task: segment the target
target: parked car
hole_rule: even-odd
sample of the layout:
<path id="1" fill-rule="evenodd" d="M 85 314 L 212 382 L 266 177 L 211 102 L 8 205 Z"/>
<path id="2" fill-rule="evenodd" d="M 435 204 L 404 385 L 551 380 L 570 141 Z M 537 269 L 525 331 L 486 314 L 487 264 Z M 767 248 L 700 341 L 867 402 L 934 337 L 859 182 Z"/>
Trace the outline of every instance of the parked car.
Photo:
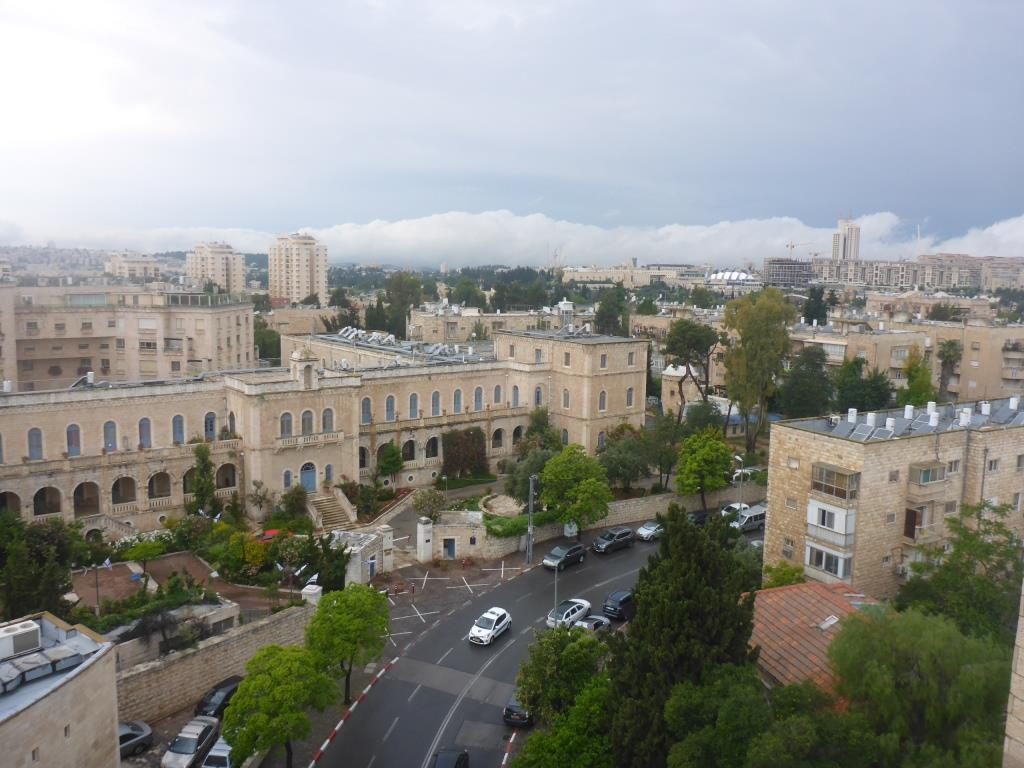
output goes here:
<path id="1" fill-rule="evenodd" d="M 608 530 L 599 535 L 593 542 L 592 547 L 596 553 L 608 553 L 616 550 L 633 546 L 634 540 L 634 534 L 632 530 L 626 527 L 616 527 Z"/>
<path id="2" fill-rule="evenodd" d="M 642 524 L 636 531 L 636 537 L 643 541 L 652 541 L 660 538 L 663 533 L 663 528 L 662 524 L 655 521 L 649 521 Z"/>
<path id="3" fill-rule="evenodd" d="M 603 611 L 604 615 L 610 618 L 620 620 L 630 620 L 635 616 L 636 608 L 632 590 L 617 590 L 610 593 L 605 599 L 603 606 Z"/>
<path id="4" fill-rule="evenodd" d="M 604 616 L 593 614 L 576 621 L 573 626 L 595 634 L 607 631 L 611 628 L 611 621 Z"/>
<path id="5" fill-rule="evenodd" d="M 161 760 L 161 768 L 193 768 L 199 765 L 201 761 L 210 750 L 217 738 L 220 724 L 216 718 L 205 716 L 199 716 L 194 718 L 185 725 L 171 743 Z"/>
<path id="6" fill-rule="evenodd" d="M 687 514 L 688 521 L 697 526 L 702 526 L 706 523 L 708 515 L 707 511 L 694 511 Z"/>
<path id="7" fill-rule="evenodd" d="M 732 516 L 737 517 L 743 512 L 749 509 L 750 505 L 742 502 L 733 502 L 725 504 L 721 508 L 721 514 L 726 517 Z"/>
<path id="8" fill-rule="evenodd" d="M 489 645 L 510 627 L 511 621 L 509 613 L 500 607 L 492 607 L 478 618 L 471 629 L 468 636 L 469 642 L 481 645 Z"/>
<path id="9" fill-rule="evenodd" d="M 470 768 L 469 755 L 466 750 L 452 749 L 443 749 L 435 753 L 431 767 L 434 768 Z"/>
<path id="10" fill-rule="evenodd" d="M 152 728 L 142 721 L 131 721 L 129 722 L 119 722 L 118 727 L 120 757 L 124 758 L 140 754 L 150 748 L 153 742 Z"/>
<path id="11" fill-rule="evenodd" d="M 217 741 L 211 749 L 202 763 L 200 768 L 237 768 L 238 764 L 232 761 L 231 756 L 231 747 L 222 736 Z"/>
<path id="12" fill-rule="evenodd" d="M 503 720 L 507 725 L 514 726 L 528 726 L 533 724 L 533 718 L 531 713 L 526 710 L 517 699 L 517 695 L 513 694 L 504 708 L 503 713 Z"/>
<path id="13" fill-rule="evenodd" d="M 591 604 L 586 600 L 577 598 L 573 598 L 561 602 L 560 604 L 550 611 L 547 617 L 546 624 L 549 628 L 561 626 L 571 626 L 578 620 L 588 615 L 591 609 Z"/>
<path id="14" fill-rule="evenodd" d="M 765 525 L 767 509 L 766 505 L 760 504 L 753 506 L 739 514 L 737 518 L 729 523 L 734 527 L 744 532 L 764 529 Z"/>
<path id="15" fill-rule="evenodd" d="M 231 676 L 219 682 L 209 691 L 204 696 L 196 706 L 194 714 L 222 719 L 224 712 L 239 686 L 243 678 L 239 676 Z"/>
<path id="16" fill-rule="evenodd" d="M 575 544 L 560 545 L 553 548 L 549 554 L 543 559 L 542 564 L 547 568 L 562 570 L 568 565 L 576 563 L 583 563 L 585 556 L 585 548 L 579 543 Z"/>

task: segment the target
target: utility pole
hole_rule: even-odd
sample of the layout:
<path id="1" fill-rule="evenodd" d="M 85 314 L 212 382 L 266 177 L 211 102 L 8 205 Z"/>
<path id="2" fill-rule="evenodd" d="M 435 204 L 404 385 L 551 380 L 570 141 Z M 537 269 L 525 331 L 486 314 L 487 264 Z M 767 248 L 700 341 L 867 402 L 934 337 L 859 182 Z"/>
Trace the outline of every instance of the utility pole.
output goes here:
<path id="1" fill-rule="evenodd" d="M 534 474 L 529 477 L 528 525 L 528 529 L 526 547 L 526 565 L 532 564 L 534 529 L 533 519 L 534 509 L 535 483 L 538 475 Z"/>

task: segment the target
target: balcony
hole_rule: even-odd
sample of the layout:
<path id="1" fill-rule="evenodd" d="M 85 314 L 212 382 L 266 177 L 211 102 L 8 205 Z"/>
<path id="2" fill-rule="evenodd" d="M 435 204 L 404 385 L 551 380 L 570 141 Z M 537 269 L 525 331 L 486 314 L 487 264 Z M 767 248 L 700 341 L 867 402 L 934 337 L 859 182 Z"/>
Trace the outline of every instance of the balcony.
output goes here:
<path id="1" fill-rule="evenodd" d="M 274 453 L 287 448 L 319 446 L 323 445 L 339 443 L 343 441 L 345 436 L 343 432 L 337 431 L 332 432 L 317 433 L 287 437 L 280 437 L 275 439 L 274 446 Z"/>
<path id="2" fill-rule="evenodd" d="M 942 501 L 948 495 L 950 488 L 950 484 L 948 480 L 944 479 L 938 481 L 920 484 L 913 482 L 908 483 L 906 491 L 906 501 L 909 506 L 917 506 L 934 503 L 938 501 Z"/>
<path id="3" fill-rule="evenodd" d="M 34 460 L 16 464 L 10 463 L 0 465 L 0 477 L 14 477 L 66 471 L 78 473 L 93 469 L 121 466 L 129 467 L 140 461 L 140 454 L 144 454 L 146 462 L 187 458 L 191 459 L 194 453 L 195 444 L 184 444 L 172 446 L 148 448 L 143 451 L 131 450 L 121 450 L 98 454 L 88 454 L 52 459 Z M 241 449 L 241 438 L 208 442 L 212 456 L 221 457 Z"/>
<path id="4" fill-rule="evenodd" d="M 1024 380 L 1024 365 L 1021 367 L 1003 367 L 1001 370 L 1001 375 L 1003 379 L 1018 380 Z"/>
<path id="5" fill-rule="evenodd" d="M 854 546 L 855 536 L 855 532 L 843 533 L 815 524 L 807 523 L 807 537 L 840 548 L 849 549 Z"/>

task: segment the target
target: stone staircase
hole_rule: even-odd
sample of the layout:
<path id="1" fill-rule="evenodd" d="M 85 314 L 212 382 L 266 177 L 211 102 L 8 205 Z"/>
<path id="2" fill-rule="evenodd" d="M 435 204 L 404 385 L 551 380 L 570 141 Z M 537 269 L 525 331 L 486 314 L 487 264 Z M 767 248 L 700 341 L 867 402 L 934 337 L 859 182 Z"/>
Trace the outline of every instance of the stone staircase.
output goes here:
<path id="1" fill-rule="evenodd" d="M 360 527 L 355 518 L 355 513 L 350 504 L 345 500 L 348 509 L 343 506 L 340 500 L 332 494 L 317 494 L 310 497 L 310 503 L 316 513 L 314 520 L 317 516 L 320 521 L 320 526 L 325 534 L 337 530 L 343 531 L 348 530 L 354 530 Z"/>

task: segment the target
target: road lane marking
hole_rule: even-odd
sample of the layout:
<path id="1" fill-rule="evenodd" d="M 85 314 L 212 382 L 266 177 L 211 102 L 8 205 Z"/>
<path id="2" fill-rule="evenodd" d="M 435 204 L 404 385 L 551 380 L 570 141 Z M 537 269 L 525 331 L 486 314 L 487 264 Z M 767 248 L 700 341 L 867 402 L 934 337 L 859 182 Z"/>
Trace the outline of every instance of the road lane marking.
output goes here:
<path id="1" fill-rule="evenodd" d="M 411 702 L 413 698 L 423 685 L 419 683 L 410 695 L 407 700 L 408 703 L 412 703 Z"/>
<path id="2" fill-rule="evenodd" d="M 519 635 L 525 635 L 532 630 L 532 627 L 525 627 L 524 629 L 520 631 Z"/>
<path id="3" fill-rule="evenodd" d="M 421 613 L 414 603 L 412 603 L 411 606 L 421 620 L 421 622 L 425 624 L 426 622 L 423 616 L 432 614 L 440 612 L 438 611 L 428 612 L 427 614 Z"/>
<path id="4" fill-rule="evenodd" d="M 400 719 L 397 715 L 388 729 L 382 738 L 382 742 L 387 740 L 390 735 Z"/>
<path id="5" fill-rule="evenodd" d="M 440 657 L 436 663 L 438 665 L 440 665 L 454 649 L 454 648 L 455 647 L 451 648 L 447 651 Z"/>
<path id="6" fill-rule="evenodd" d="M 398 632 L 392 633 L 390 632 L 383 636 L 385 638 L 391 642 L 393 646 L 397 647 L 397 643 L 394 641 L 394 637 L 403 635 L 414 634 L 410 631 L 405 632 Z"/>
<path id="7" fill-rule="evenodd" d="M 466 684 L 452 705 L 437 732 L 430 746 L 422 763 L 422 768 L 428 768 L 430 761 L 437 749 L 441 740 L 457 709 L 465 698 L 472 686 L 476 684 L 490 665 L 503 653 L 514 645 L 516 638 L 513 639 L 501 648 L 484 663 L 480 669 Z"/>
<path id="8" fill-rule="evenodd" d="M 376 759 L 376 755 L 373 755 L 370 760 L 371 761 L 367 764 L 367 768 L 372 768 L 373 765 Z"/>
<path id="9" fill-rule="evenodd" d="M 531 592 L 523 595 L 515 599 L 516 604 L 517 603 L 531 596 L 536 593 Z"/>
<path id="10" fill-rule="evenodd" d="M 424 616 L 436 614 L 440 613 L 440 611 L 419 612 L 413 605 L 413 609 L 417 612 L 413 615 L 401 616 L 391 618 L 392 621 L 414 618 L 419 618 L 422 623 L 426 623 Z"/>

